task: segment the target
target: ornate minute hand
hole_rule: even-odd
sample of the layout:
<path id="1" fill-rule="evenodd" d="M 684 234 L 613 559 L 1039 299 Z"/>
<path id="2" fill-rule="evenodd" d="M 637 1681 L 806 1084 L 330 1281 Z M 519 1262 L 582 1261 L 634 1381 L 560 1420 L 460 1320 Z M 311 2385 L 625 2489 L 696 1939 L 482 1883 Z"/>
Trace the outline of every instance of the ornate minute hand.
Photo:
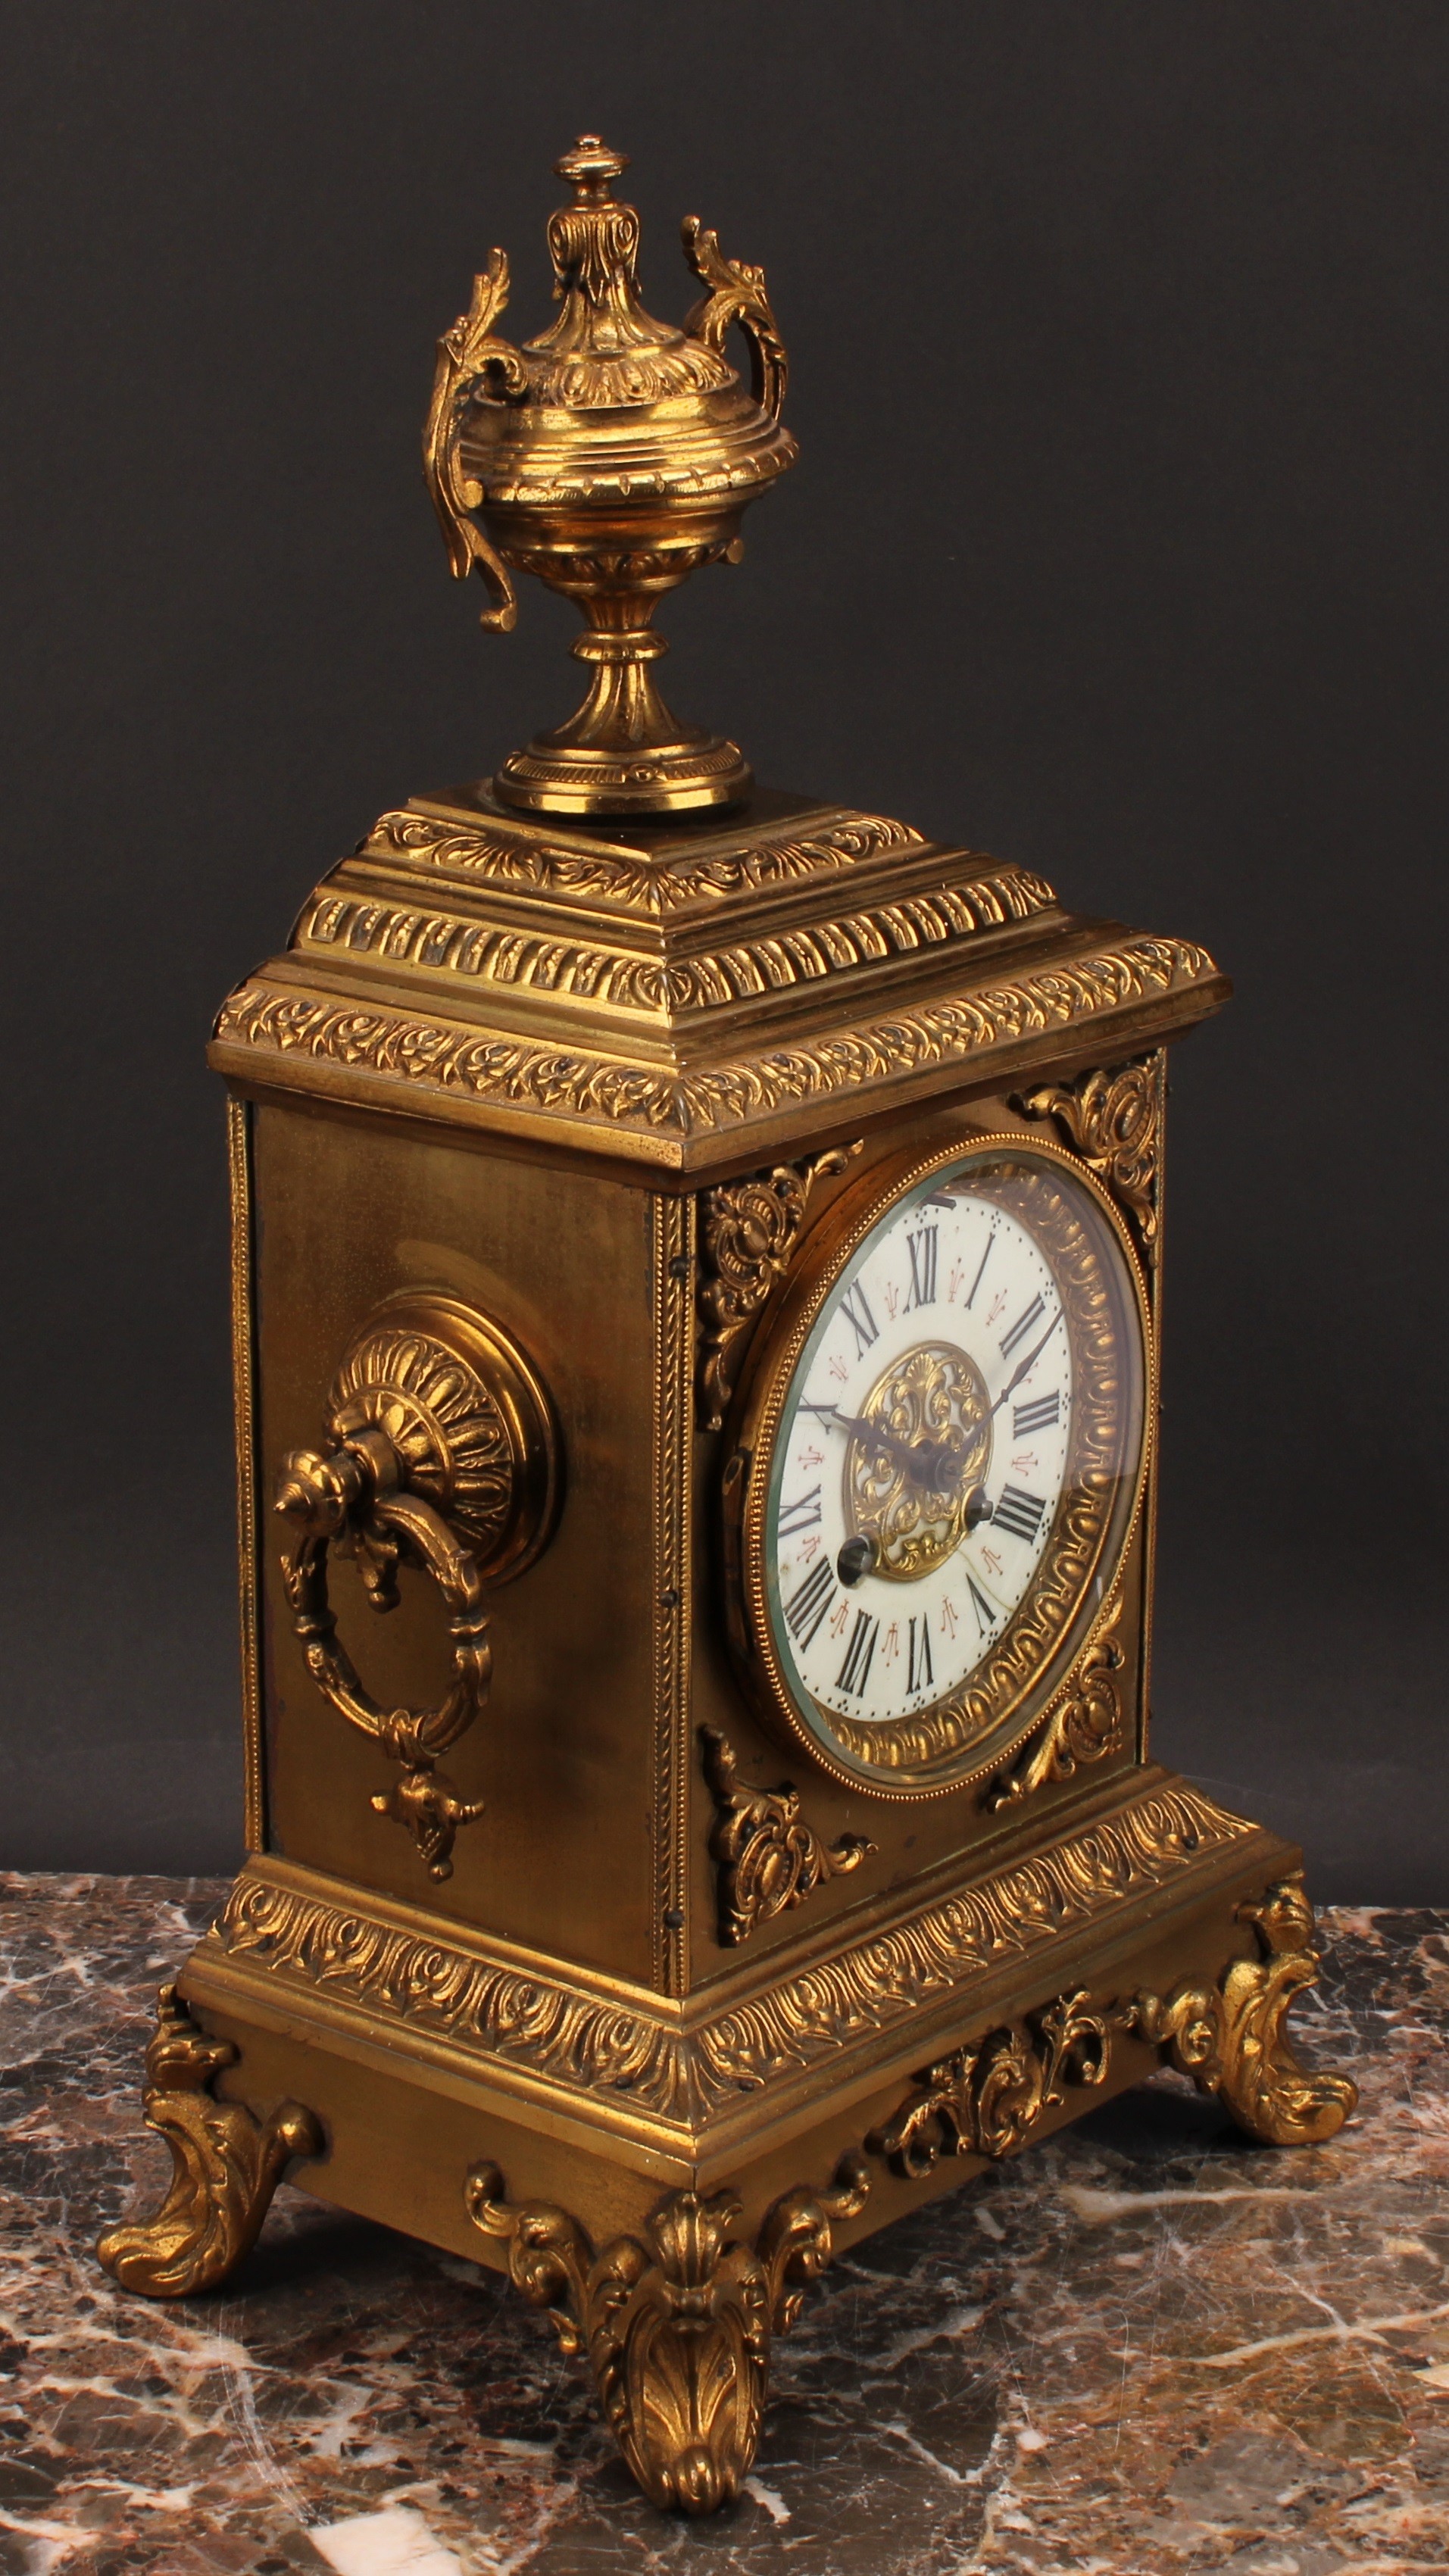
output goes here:
<path id="1" fill-rule="evenodd" d="M 954 1446 L 951 1440 L 913 1443 L 864 1418 L 848 1416 L 832 1407 L 832 1419 L 835 1426 L 863 1435 L 876 1442 L 914 1469 L 919 1480 L 921 1466 L 920 1449 L 927 1446 L 932 1453 Z M 1062 1320 L 1060 1308 L 1051 1323 L 1018 1365 L 986 1413 L 970 1427 L 973 1434 L 998 1411 L 1028 1374 Z"/>
<path id="2" fill-rule="evenodd" d="M 1051 1324 L 1015 1370 L 993 1403 L 984 1419 L 989 1421 L 1026 1376 L 1062 1320 L 1062 1311 L 1059 1309 Z"/>

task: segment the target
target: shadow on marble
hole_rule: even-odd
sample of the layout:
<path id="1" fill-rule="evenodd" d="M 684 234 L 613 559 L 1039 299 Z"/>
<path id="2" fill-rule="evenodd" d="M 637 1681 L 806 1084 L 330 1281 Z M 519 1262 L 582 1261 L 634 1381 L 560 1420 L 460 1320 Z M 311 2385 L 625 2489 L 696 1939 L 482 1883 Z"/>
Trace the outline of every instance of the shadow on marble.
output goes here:
<path id="1" fill-rule="evenodd" d="M 774 2393 L 754 2475 L 738 2508 L 704 2525 L 658 2516 L 638 2497 L 597 2423 L 588 2385 L 499 2276 L 283 2190 L 246 2270 L 226 2293 L 164 2307 L 116 2292 L 90 2252 L 100 2228 L 165 2185 L 168 2155 L 139 2125 L 138 2080 L 157 1982 L 180 1961 L 223 1891 L 217 1881 L 10 1877 L 3 1897 L 3 2305 L 0 2309 L 0 2576 L 298 2576 L 978 2576 L 1192 2576 L 1380 2576 L 1449 2567 L 1449 2098 L 1443 2043 L 1449 1915 L 1343 1911 L 1325 1921 L 1325 1983 L 1297 2015 L 1305 2053 L 1354 2071 L 1365 2094 L 1358 2117 L 1329 2146 L 1285 2155 L 1250 2147 L 1178 2079 L 1165 2075 L 839 2260 L 776 2353 Z"/>

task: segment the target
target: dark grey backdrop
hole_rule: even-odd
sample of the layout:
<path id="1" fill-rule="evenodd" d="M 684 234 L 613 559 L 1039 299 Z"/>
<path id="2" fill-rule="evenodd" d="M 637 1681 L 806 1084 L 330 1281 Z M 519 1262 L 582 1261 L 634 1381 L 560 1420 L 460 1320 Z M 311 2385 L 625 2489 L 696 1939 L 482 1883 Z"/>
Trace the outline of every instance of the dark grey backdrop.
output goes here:
<path id="1" fill-rule="evenodd" d="M 697 209 L 735 254 L 763 260 L 791 348 L 800 469 L 752 522 L 746 567 L 701 578 L 668 612 L 678 703 L 737 732 L 765 779 L 876 805 L 1040 868 L 1079 904 L 1205 939 L 1239 980 L 1236 1007 L 1176 1058 L 1157 1743 L 1162 1753 L 1308 1842 L 1318 1893 L 1362 1900 L 1449 1900 L 1442 1663 L 1442 829 L 1435 733 L 1443 687 L 1447 11 L 1386 0 L 913 0 L 909 6 L 632 0 L 9 0 L 3 81 L 9 782 L 5 799 L 6 1100 L 14 1121 L 6 1435 L 4 1860 L 23 1866 L 206 1869 L 230 1863 L 238 1828 L 221 1096 L 201 1057 L 211 1010 L 383 804 L 480 768 L 565 702 L 569 615 L 531 588 L 514 638 L 486 639 L 448 578 L 417 465 L 433 344 L 495 240 L 511 248 L 518 336 L 544 320 L 551 159 L 587 126 L 632 152 L 653 309 L 684 310 L 677 219 Z"/>

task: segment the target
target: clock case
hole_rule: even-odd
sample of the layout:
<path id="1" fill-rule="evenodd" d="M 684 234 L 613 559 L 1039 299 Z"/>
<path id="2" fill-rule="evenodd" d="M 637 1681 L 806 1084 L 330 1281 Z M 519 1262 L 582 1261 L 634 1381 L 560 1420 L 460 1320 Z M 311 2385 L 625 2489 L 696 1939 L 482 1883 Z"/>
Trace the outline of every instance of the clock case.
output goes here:
<path id="1" fill-rule="evenodd" d="M 177 2178 L 161 2216 L 106 2240 L 118 2278 L 161 2295 L 214 2283 L 246 2252 L 280 2173 L 317 2197 L 511 2274 L 591 2359 L 608 2419 L 646 2493 L 700 2511 L 736 2492 L 754 2451 L 770 2344 L 829 2255 L 1173 2059 L 1263 2138 L 1327 2136 L 1352 2089 L 1294 2066 L 1281 2021 L 1315 1966 L 1296 1850 L 1160 1768 L 1148 1748 L 1156 1421 L 1145 1499 L 1109 1600 L 1060 1690 L 991 1776 L 931 1801 L 898 1804 L 849 1789 L 771 1737 L 731 1658 L 724 1534 L 740 1385 L 818 1226 L 867 1173 L 986 1134 L 1050 1139 L 1112 1194 L 1159 1304 L 1166 1050 L 1229 992 L 1201 946 L 1066 912 L 1040 877 L 874 815 L 760 790 L 728 818 L 615 825 L 521 818 L 473 787 L 390 811 L 308 898 L 289 944 L 227 1001 L 210 1055 L 229 1087 L 248 1861 L 168 1996 L 148 2063 L 147 2114 L 172 2144 Z M 344 1355 L 462 1313 L 511 1351 L 534 1391 L 532 1553 L 485 1587 L 492 1695 L 446 1754 L 451 1816 L 410 1814 L 396 1796 L 406 1743 L 347 1723 L 323 1686 L 274 1487 L 336 1411 Z M 364 1549 L 332 1568 L 331 1612 L 382 1717 L 444 1693 L 464 1616 L 429 1556 L 403 1544 L 388 1618 Z"/>

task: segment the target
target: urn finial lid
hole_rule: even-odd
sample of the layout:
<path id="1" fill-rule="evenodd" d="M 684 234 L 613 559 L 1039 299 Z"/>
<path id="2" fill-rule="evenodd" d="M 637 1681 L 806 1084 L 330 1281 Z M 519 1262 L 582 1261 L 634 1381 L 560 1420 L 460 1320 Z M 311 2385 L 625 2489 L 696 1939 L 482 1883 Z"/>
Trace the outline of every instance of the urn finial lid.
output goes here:
<path id="1" fill-rule="evenodd" d="M 506 631 L 517 619 L 512 573 L 525 569 L 578 601 L 589 630 L 573 648 L 595 671 L 589 696 L 574 718 L 503 762 L 491 790 L 506 805 L 573 816 L 678 812 L 736 802 L 752 779 L 736 745 L 675 719 L 659 695 L 649 665 L 667 649 L 650 624 L 658 598 L 700 566 L 738 558 L 741 510 L 795 460 L 795 441 L 780 423 L 787 364 L 760 268 L 726 259 L 713 232 L 691 215 L 682 226 L 686 262 L 705 289 L 679 328 L 647 313 L 638 294 L 639 214 L 612 193 L 629 161 L 595 134 L 583 134 L 553 167 L 573 195 L 547 222 L 558 312 L 548 327 L 520 348 L 499 337 L 496 326 L 509 296 L 508 262 L 500 249 L 474 283 L 472 305 L 442 338 L 424 445 L 426 472 L 456 577 L 478 569 L 493 596 L 482 623 Z M 727 333 L 737 323 L 751 351 L 748 390 L 725 355 Z"/>

